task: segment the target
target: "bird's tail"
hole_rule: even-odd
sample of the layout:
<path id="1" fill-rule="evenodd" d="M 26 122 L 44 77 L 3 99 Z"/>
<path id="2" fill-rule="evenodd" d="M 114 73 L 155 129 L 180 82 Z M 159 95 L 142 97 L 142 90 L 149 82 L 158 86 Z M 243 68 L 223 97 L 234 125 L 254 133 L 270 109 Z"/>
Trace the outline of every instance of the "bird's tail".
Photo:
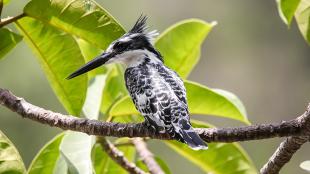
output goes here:
<path id="1" fill-rule="evenodd" d="M 192 128 L 188 130 L 182 130 L 182 128 L 179 132 L 182 143 L 183 142 L 187 144 L 194 150 L 204 150 L 208 149 L 208 147 L 207 145 L 193 129 Z"/>

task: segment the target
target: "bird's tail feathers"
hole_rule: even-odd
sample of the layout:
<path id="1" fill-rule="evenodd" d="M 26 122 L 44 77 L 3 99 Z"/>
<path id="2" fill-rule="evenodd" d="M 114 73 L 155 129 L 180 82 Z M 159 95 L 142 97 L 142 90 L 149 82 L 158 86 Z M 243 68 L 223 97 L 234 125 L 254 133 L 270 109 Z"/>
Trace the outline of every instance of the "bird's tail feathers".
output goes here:
<path id="1" fill-rule="evenodd" d="M 190 130 L 180 130 L 180 135 L 185 143 L 189 145 L 193 150 L 204 150 L 208 149 L 208 147 L 207 145 L 193 129 L 188 129 Z"/>

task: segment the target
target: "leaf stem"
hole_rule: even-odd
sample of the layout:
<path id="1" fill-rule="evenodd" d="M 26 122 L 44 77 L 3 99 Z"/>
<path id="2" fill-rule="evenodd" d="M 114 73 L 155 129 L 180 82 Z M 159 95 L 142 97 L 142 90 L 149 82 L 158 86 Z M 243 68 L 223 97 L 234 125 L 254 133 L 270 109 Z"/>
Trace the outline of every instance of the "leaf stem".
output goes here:
<path id="1" fill-rule="evenodd" d="M 21 18 L 27 16 L 25 13 L 24 13 L 17 15 L 17 16 L 5 18 L 4 19 L 0 21 L 0 28 L 2 28 L 4 26 L 16 21 Z M 1 6 L 0 7 L 2 10 Z M 3 0 L 0 0 L 1 1 Z"/>

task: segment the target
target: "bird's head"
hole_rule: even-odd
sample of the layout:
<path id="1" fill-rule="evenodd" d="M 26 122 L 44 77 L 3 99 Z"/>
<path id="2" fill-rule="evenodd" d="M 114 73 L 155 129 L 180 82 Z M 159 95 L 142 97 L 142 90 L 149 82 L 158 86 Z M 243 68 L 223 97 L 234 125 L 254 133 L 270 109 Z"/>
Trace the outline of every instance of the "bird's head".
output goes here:
<path id="1" fill-rule="evenodd" d="M 147 27 L 146 23 L 147 17 L 141 15 L 136 22 L 132 29 L 128 32 L 118 39 L 112 42 L 105 51 L 95 58 L 77 70 L 67 77 L 67 79 L 71 79 L 75 77 L 85 73 L 100 66 L 104 64 L 116 63 L 117 62 L 126 64 L 131 63 L 145 54 L 150 53 L 157 57 L 161 61 L 163 61 L 159 52 L 154 48 L 153 43 L 154 37 L 159 34 L 155 31 L 147 32 Z"/>

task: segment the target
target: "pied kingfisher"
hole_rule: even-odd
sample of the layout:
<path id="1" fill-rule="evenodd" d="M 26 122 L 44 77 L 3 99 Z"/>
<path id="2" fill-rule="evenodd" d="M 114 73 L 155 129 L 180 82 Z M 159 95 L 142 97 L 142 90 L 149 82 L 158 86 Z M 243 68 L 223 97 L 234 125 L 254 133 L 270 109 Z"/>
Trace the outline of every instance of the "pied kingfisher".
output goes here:
<path id="1" fill-rule="evenodd" d="M 137 110 L 144 116 L 146 125 L 151 127 L 160 133 L 168 132 L 170 136 L 179 141 L 188 144 L 191 148 L 196 150 L 203 149 L 207 149 L 207 144 L 195 132 L 191 125 L 190 120 L 186 96 L 186 91 L 183 82 L 176 72 L 165 66 L 161 54 L 154 48 L 153 41 L 157 33 L 156 31 L 148 32 L 146 24 L 147 17 L 141 15 L 131 30 L 118 39 L 111 43 L 105 52 L 98 56 L 70 75 L 67 79 L 73 78 L 87 72 L 104 64 L 115 63 L 121 63 L 126 66 L 125 75 L 126 86 Z"/>

